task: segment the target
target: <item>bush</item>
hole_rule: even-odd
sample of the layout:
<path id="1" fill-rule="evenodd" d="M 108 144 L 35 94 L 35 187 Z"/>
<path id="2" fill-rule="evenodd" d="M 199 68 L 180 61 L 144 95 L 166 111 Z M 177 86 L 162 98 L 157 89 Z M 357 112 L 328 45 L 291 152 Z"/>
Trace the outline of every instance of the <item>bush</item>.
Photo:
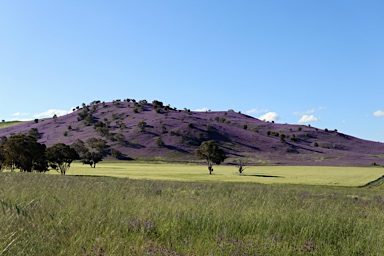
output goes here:
<path id="1" fill-rule="evenodd" d="M 163 140 L 162 141 L 161 137 L 157 137 L 155 140 L 155 144 L 159 147 L 161 147 L 165 146 L 165 144 Z"/>
<path id="2" fill-rule="evenodd" d="M 242 127 L 245 131 L 246 130 L 248 129 L 248 126 L 245 124 L 243 124 Z"/>
<path id="3" fill-rule="evenodd" d="M 193 123 L 189 123 L 188 126 L 190 128 L 194 128 L 194 124 Z"/>
<path id="4" fill-rule="evenodd" d="M 122 157 L 122 153 L 119 151 L 115 149 L 111 149 L 110 153 L 111 151 L 111 156 L 112 156 L 118 159 Z"/>
<path id="5" fill-rule="evenodd" d="M 144 121 L 140 121 L 137 125 L 140 130 L 140 132 L 145 132 L 145 129 L 147 125 L 148 124 Z"/>

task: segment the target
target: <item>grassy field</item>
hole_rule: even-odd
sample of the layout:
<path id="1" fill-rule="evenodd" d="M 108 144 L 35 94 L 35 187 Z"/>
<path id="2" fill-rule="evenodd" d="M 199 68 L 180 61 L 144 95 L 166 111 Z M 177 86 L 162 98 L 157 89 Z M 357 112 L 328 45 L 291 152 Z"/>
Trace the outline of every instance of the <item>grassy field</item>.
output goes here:
<path id="1" fill-rule="evenodd" d="M 206 165 L 186 164 L 178 164 L 127 162 L 101 162 L 95 168 L 79 163 L 73 163 L 67 175 L 89 175 L 102 176 L 125 177 L 132 179 L 167 180 L 182 181 L 208 181 L 231 182 L 254 182 L 268 184 L 276 183 L 285 184 L 324 185 L 337 186 L 362 186 L 384 175 L 384 168 L 380 167 L 369 167 L 365 168 L 353 167 L 324 167 L 302 166 L 251 166 L 246 168 L 243 174 L 239 174 L 234 166 L 214 166 L 214 175 L 209 175 Z M 52 170 L 51 173 L 56 173 Z"/>
<path id="2" fill-rule="evenodd" d="M 381 190 L 351 187 L 245 183 L 241 182 L 208 182 L 200 177 L 198 171 L 209 177 L 206 170 L 192 166 L 183 170 L 196 172 L 196 178 L 204 182 L 187 182 L 163 180 L 142 180 L 125 178 L 73 176 L 20 173 L 0 173 L 0 255 L 187 255 L 384 255 L 384 198 Z M 71 172 L 85 173 L 94 171 L 75 165 Z M 142 164 L 138 164 L 130 173 L 151 169 Z M 108 171 L 107 162 L 95 170 Z M 181 168 L 176 165 L 171 171 L 167 165 L 160 165 L 170 172 Z M 215 179 L 225 176 L 218 167 Z M 112 164 L 116 168 L 109 172 L 119 172 L 118 164 Z M 228 169 L 230 175 L 236 176 L 232 169 Z M 246 173 L 253 173 L 249 167 Z M 188 178 L 181 172 L 180 177 Z"/>
<path id="3" fill-rule="evenodd" d="M 0 129 L 1 129 L 17 125 L 23 123 L 23 121 L 8 121 L 6 122 L 0 122 Z"/>

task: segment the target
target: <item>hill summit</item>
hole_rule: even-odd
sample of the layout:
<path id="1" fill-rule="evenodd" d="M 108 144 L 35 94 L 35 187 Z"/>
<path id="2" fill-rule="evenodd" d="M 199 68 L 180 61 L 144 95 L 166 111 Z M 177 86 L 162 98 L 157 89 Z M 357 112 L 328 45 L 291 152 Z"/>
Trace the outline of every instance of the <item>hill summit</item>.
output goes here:
<path id="1" fill-rule="evenodd" d="M 384 162 L 384 143 L 363 140 L 337 131 L 302 125 L 280 124 L 264 121 L 232 110 L 224 111 L 217 111 L 195 112 L 188 109 L 177 109 L 156 100 L 149 104 L 146 100 L 138 101 L 130 99 L 106 102 L 97 101 L 74 108 L 73 112 L 64 116 L 32 121 L 1 129 L 0 136 L 9 136 L 16 133 L 35 134 L 39 142 L 49 146 L 61 142 L 69 145 L 83 141 L 90 149 L 102 151 L 108 157 L 116 157 L 122 159 L 137 159 L 179 161 L 195 161 L 194 151 L 203 141 L 216 140 L 226 153 L 228 157 L 227 164 L 241 157 L 247 164 L 278 165 L 323 165 L 346 166 L 366 166 L 376 163 Z"/>

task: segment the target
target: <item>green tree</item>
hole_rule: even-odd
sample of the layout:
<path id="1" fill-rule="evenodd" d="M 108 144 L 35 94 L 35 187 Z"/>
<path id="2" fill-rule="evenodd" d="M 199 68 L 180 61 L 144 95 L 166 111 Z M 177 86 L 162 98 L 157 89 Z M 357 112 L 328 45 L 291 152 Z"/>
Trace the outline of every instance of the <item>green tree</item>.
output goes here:
<path id="1" fill-rule="evenodd" d="M 89 164 L 92 168 L 92 165 L 94 169 L 95 168 L 97 163 L 103 160 L 103 155 L 101 153 L 97 152 L 89 152 L 85 154 L 82 161 L 84 165 L 85 164 Z"/>
<path id="2" fill-rule="evenodd" d="M 89 152 L 89 151 L 85 144 L 82 140 L 78 139 L 73 143 L 72 142 L 71 146 L 76 152 L 79 156 L 80 158 L 84 158 L 83 157 L 87 152 Z"/>
<path id="3" fill-rule="evenodd" d="M 214 140 L 209 140 L 211 141 L 206 141 L 201 143 L 200 147 L 195 151 L 195 155 L 200 159 L 204 159 L 207 161 L 209 173 L 212 174 L 213 172 L 213 163 L 217 164 L 218 165 L 222 163 L 226 158 L 226 154 L 225 153 Z"/>
<path id="4" fill-rule="evenodd" d="M 145 132 L 145 128 L 147 125 L 147 123 L 143 121 L 141 121 L 137 124 L 138 128 L 139 126 L 140 132 Z"/>
<path id="5" fill-rule="evenodd" d="M 46 171 L 46 164 L 45 154 L 46 146 L 37 142 L 36 138 L 28 135 L 21 134 L 17 134 L 10 137 L 4 145 L 5 159 L 5 166 L 10 168 L 12 172 L 16 168 L 23 172 L 42 171 Z"/>
<path id="6" fill-rule="evenodd" d="M 79 157 L 79 156 L 74 149 L 67 145 L 62 143 L 57 143 L 47 149 L 46 155 L 50 166 L 57 170 L 60 174 L 65 175 L 67 171 L 70 167 L 70 165 L 73 161 Z"/>
<path id="7" fill-rule="evenodd" d="M 37 140 L 40 138 L 40 134 L 37 128 L 32 128 L 28 131 L 28 135 L 29 135 L 33 137 Z"/>
<path id="8" fill-rule="evenodd" d="M 161 137 L 157 137 L 155 140 L 155 144 L 159 147 L 164 147 L 165 145 L 165 144 Z"/>
<path id="9" fill-rule="evenodd" d="M 235 163 L 236 168 L 237 168 L 239 173 L 242 174 L 245 169 L 245 163 L 243 159 L 238 159 L 234 161 Z"/>

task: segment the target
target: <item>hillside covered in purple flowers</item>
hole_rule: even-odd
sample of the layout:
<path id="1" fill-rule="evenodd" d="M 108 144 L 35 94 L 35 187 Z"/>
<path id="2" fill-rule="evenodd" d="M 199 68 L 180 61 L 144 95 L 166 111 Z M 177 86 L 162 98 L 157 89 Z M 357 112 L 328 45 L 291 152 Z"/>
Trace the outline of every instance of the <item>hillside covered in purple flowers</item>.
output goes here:
<path id="1" fill-rule="evenodd" d="M 30 134 L 34 132 L 40 142 L 49 146 L 60 142 L 70 145 L 81 140 L 91 149 L 102 151 L 107 158 L 130 159 L 158 160 L 188 162 L 197 160 L 193 153 L 203 141 L 216 140 L 226 153 L 228 157 L 225 163 L 230 163 L 237 159 L 242 158 L 247 164 L 262 165 L 323 165 L 346 166 L 368 166 L 373 163 L 384 164 L 384 143 L 363 140 L 352 136 L 340 133 L 336 130 L 324 130 L 309 126 L 284 124 L 263 121 L 231 110 L 223 111 L 194 112 L 187 109 L 177 109 L 158 101 L 149 102 L 126 99 L 106 103 L 97 101 L 75 108 L 73 112 L 64 116 L 27 122 L 0 130 L 0 137 L 19 133 Z M 102 148 L 97 148 L 101 141 Z"/>

